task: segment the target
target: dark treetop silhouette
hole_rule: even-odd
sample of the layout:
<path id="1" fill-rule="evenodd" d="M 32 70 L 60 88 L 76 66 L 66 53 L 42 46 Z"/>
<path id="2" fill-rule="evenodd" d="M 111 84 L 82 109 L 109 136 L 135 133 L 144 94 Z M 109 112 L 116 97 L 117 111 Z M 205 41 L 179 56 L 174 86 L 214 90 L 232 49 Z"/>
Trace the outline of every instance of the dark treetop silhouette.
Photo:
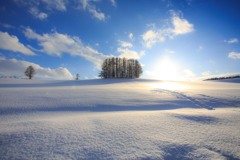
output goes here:
<path id="1" fill-rule="evenodd" d="M 31 66 L 29 66 L 24 73 L 25 73 L 25 75 L 29 77 L 30 80 L 36 73 L 33 67 Z"/>

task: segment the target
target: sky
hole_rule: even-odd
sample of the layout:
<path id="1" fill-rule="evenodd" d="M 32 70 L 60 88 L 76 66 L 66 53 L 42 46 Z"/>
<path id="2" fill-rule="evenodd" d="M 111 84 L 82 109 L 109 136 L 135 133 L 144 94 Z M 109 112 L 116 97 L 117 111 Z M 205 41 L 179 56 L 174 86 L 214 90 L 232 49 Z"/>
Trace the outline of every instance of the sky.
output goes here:
<path id="1" fill-rule="evenodd" d="M 101 68 L 103 60 L 110 57 L 124 57 L 137 59 L 142 64 L 143 72 L 141 78 L 150 78 L 168 80 L 186 80 L 227 75 L 235 75 L 240 74 L 240 47 L 239 43 L 240 35 L 240 0 L 231 1 L 215 0 L 208 1 L 204 0 L 113 0 L 9 0 L 7 1 L 0 1 L 0 75 L 9 76 L 26 77 L 24 73 L 28 66 L 32 65 L 35 69 L 36 73 L 35 78 L 40 79 L 74 79 L 77 73 L 80 75 L 80 79 L 93 79 L 98 78 L 98 74 Z"/>

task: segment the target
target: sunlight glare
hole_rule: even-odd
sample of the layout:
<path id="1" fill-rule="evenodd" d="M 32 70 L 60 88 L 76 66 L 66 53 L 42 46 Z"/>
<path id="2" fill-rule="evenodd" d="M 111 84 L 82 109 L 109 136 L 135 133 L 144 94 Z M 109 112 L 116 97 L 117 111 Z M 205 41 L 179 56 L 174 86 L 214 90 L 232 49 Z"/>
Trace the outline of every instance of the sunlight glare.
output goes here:
<path id="1" fill-rule="evenodd" d="M 160 82 L 162 83 L 151 84 L 150 86 L 153 88 L 161 89 L 172 90 L 181 90 L 189 88 L 185 85 L 175 82 Z"/>
<path id="2" fill-rule="evenodd" d="M 178 78 L 177 73 L 176 64 L 167 58 L 164 58 L 156 67 L 156 72 L 155 70 L 156 75 L 155 75 L 157 79 L 166 80 L 179 80 L 179 76 Z"/>

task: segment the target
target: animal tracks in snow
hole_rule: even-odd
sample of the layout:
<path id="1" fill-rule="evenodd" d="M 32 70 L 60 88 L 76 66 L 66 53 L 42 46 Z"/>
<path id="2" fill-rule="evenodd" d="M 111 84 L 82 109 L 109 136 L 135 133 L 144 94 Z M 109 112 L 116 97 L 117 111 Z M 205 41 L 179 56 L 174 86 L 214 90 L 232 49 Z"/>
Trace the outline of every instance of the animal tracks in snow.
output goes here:
<path id="1" fill-rule="evenodd" d="M 176 98 L 189 101 L 193 103 L 194 105 L 199 107 L 201 108 L 205 108 L 209 110 L 213 110 L 216 107 L 239 107 L 235 104 L 239 104 L 240 102 L 238 98 L 233 100 L 217 98 L 212 96 L 208 96 L 203 94 L 195 94 L 187 92 L 179 92 L 170 90 L 162 89 L 155 89 L 150 91 L 155 92 L 169 94 L 176 97 Z"/>

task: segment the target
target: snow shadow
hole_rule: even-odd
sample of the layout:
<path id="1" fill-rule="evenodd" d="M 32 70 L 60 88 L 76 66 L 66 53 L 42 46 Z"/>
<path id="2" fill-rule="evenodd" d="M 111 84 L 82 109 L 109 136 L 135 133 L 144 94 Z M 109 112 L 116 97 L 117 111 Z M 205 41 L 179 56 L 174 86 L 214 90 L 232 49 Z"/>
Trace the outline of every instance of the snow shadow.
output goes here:
<path id="1" fill-rule="evenodd" d="M 114 78 L 112 79 L 99 79 L 81 80 L 69 80 L 65 81 L 57 80 L 46 81 L 42 80 L 24 80 L 25 83 L 12 84 L 10 83 L 5 84 L 0 84 L 0 88 L 23 87 L 23 88 L 28 87 L 55 87 L 74 86 L 79 86 L 98 85 L 102 85 L 120 83 L 125 83 L 144 82 L 160 82 L 160 80 L 142 79 L 135 79 L 137 78 L 129 79 L 118 79 Z M 15 82 L 17 82 L 16 80 Z M 22 80 L 21 82 L 23 82 Z M 45 83 L 42 83 L 43 82 Z"/>
<path id="2" fill-rule="evenodd" d="M 192 160 L 192 158 L 187 157 L 187 155 L 189 152 L 193 152 L 195 149 L 196 151 L 195 147 L 191 146 L 187 144 L 181 145 L 177 145 L 171 144 L 173 145 L 166 146 L 166 147 L 162 149 L 165 153 L 164 158 L 164 160 Z"/>
<path id="3" fill-rule="evenodd" d="M 167 110 L 171 110 L 183 108 L 195 108 L 193 107 L 184 105 L 168 104 L 161 105 L 156 104 L 156 105 L 136 106 L 129 106 L 109 105 L 98 105 L 90 107 L 91 106 L 82 106 L 84 107 L 78 106 L 73 106 L 69 107 L 65 106 L 53 107 L 49 107 L 43 108 L 45 107 L 37 108 L 0 108 L 0 115 L 6 115 L 19 114 L 35 112 L 109 112 L 128 111 L 150 111 Z M 182 103 L 179 101 L 175 101 L 175 103 Z"/>
<path id="4" fill-rule="evenodd" d="M 184 119 L 197 122 L 197 123 L 208 124 L 216 123 L 220 121 L 221 120 L 215 117 L 207 116 L 203 116 L 193 115 L 195 116 L 187 115 L 175 115 L 174 117 L 181 119 Z"/>

